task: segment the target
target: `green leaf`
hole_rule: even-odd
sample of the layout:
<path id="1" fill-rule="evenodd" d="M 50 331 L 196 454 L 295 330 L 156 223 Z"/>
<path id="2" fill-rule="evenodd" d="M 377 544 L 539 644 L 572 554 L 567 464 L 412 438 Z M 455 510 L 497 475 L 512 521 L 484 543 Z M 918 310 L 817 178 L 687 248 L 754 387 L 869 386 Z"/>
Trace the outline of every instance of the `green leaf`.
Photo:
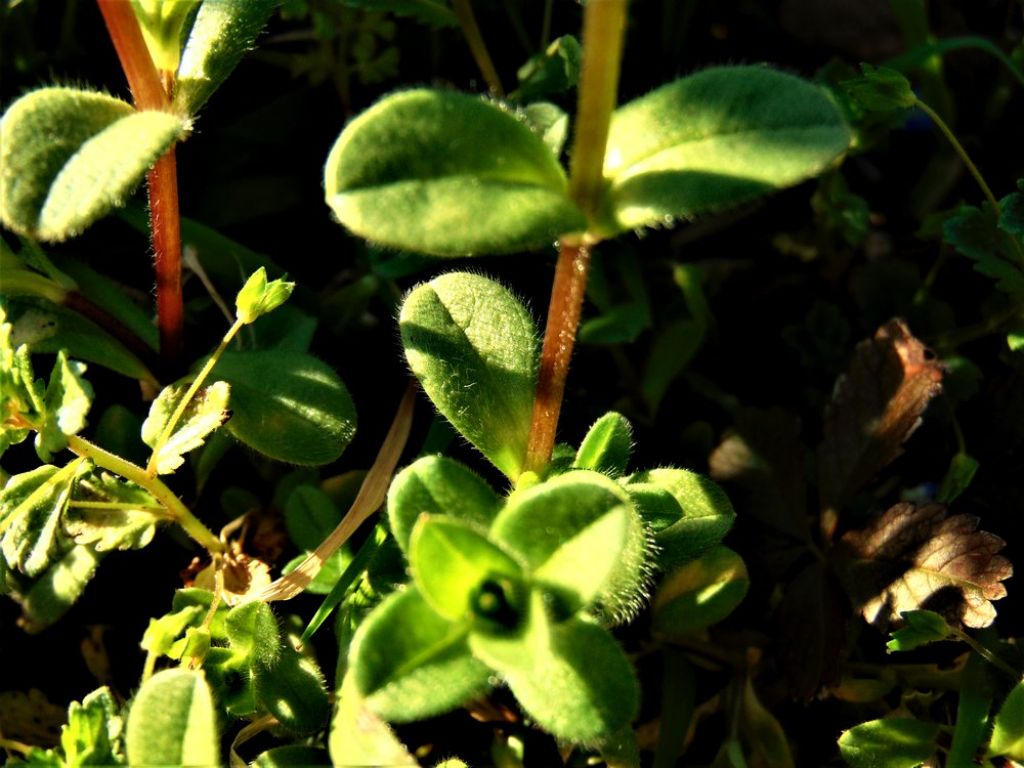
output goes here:
<path id="1" fill-rule="evenodd" d="M 129 104 L 104 94 L 56 87 L 37 90 L 15 101 L 0 120 L 0 221 L 17 233 L 46 241 L 59 241 L 75 235 L 125 201 L 147 171 L 163 153 L 188 132 L 188 120 L 167 112 L 134 110 Z"/>
<path id="2" fill-rule="evenodd" d="M 390 247 L 441 256 L 509 253 L 549 245 L 564 234 L 583 230 L 587 226 L 582 214 L 569 199 L 566 175 L 542 139 L 523 121 L 496 104 L 474 96 L 452 92 L 417 89 L 390 95 L 347 125 L 330 152 L 325 169 L 326 199 L 341 223 L 359 235 Z"/>
<path id="3" fill-rule="evenodd" d="M 484 530 L 490 527 L 502 504 L 502 500 L 481 477 L 461 463 L 440 455 L 422 457 L 401 471 L 393 480 L 388 491 L 387 508 L 389 523 L 396 540 L 403 550 L 408 552 L 411 532 L 421 514 L 444 515 L 473 524 Z"/>
<path id="4" fill-rule="evenodd" d="M 121 741 L 124 722 L 118 713 L 118 708 L 109 689 L 102 687 L 85 696 L 81 703 L 71 702 L 68 711 L 68 723 L 62 727 L 60 744 L 64 754 L 64 763 L 67 767 L 121 765 L 125 764 Z"/>
<path id="5" fill-rule="evenodd" d="M 617 477 L 625 473 L 633 447 L 632 428 L 628 420 L 619 413 L 613 411 L 605 414 L 592 425 L 581 443 L 572 467 L 579 469 L 587 469 L 604 473 L 612 477 Z"/>
<path id="6" fill-rule="evenodd" d="M 175 643 L 184 633 L 187 628 L 198 626 L 205 617 L 205 611 L 199 606 L 191 605 L 158 618 L 151 618 L 140 644 L 141 648 L 154 654 L 166 655 Z"/>
<path id="7" fill-rule="evenodd" d="M 994 721 L 994 726 L 988 750 L 988 756 L 1005 756 L 1015 760 L 1024 760 L 1024 683 L 1018 683 L 1010 692 L 1004 700 Z"/>
<path id="8" fill-rule="evenodd" d="M 898 71 L 884 67 L 878 67 L 865 63 L 860 63 L 862 76 L 855 79 L 846 81 L 841 84 L 846 92 L 868 111 L 877 112 L 884 112 L 908 109 L 914 107 L 917 101 L 908 79 Z"/>
<path id="9" fill-rule="evenodd" d="M 328 697 L 320 670 L 312 660 L 294 651 L 290 646 L 282 647 L 279 658 L 271 665 L 258 664 L 254 671 L 254 684 L 256 698 L 265 709 L 276 718 L 285 729 L 294 733 L 308 733 L 322 729 L 327 720 L 330 709 Z"/>
<path id="10" fill-rule="evenodd" d="M 145 682 L 135 697 L 128 718 L 126 740 L 128 760 L 131 765 L 220 765 L 221 761 L 216 729 L 216 715 L 210 690 L 202 672 L 180 669 L 162 670 Z"/>
<path id="11" fill-rule="evenodd" d="M 295 287 L 295 283 L 278 279 L 268 282 L 265 268 L 262 267 L 253 273 L 237 295 L 235 304 L 237 317 L 245 323 L 250 324 L 260 317 L 271 312 L 285 302 L 289 298 Z"/>
<path id="12" fill-rule="evenodd" d="M 685 563 L 719 543 L 730 529 L 735 518 L 735 513 L 728 498 L 722 489 L 707 477 L 683 469 L 667 468 L 659 468 L 635 474 L 629 478 L 626 488 L 635 483 L 649 483 L 660 487 L 669 492 L 679 504 L 683 515 L 676 522 L 656 530 L 654 537 L 655 544 L 661 549 L 659 560 L 663 567 Z"/>
<path id="13" fill-rule="evenodd" d="M 521 558 L 537 579 L 555 591 L 563 601 L 563 608 L 570 615 L 583 606 L 598 602 L 602 612 L 615 621 L 623 620 L 639 609 L 647 578 L 647 542 L 645 529 L 628 496 L 617 483 L 598 473 L 586 470 L 574 470 L 514 494 L 493 524 L 491 537 Z"/>
<path id="14" fill-rule="evenodd" d="M 355 408 L 347 389 L 334 371 L 323 362 L 307 354 L 282 350 L 268 350 L 243 353 L 225 352 L 210 375 L 230 383 L 232 417 L 227 424 L 228 431 L 241 442 L 270 458 L 299 465 L 320 465 L 330 463 L 339 457 L 355 434 L 356 422 Z"/>
<path id="15" fill-rule="evenodd" d="M 252 48 L 257 37 L 276 6 L 278 0 L 204 0 L 192 25 L 177 71 L 172 107 L 179 113 L 194 115 L 212 94 L 230 74 L 245 53 Z"/>
<path id="16" fill-rule="evenodd" d="M 402 17 L 408 17 L 422 24 L 436 28 L 454 28 L 459 26 L 458 19 L 446 0 L 343 0 L 345 5 L 377 12 L 389 12 Z"/>
<path id="17" fill-rule="evenodd" d="M 486 691 L 490 684 L 488 667 L 470 655 L 466 640 L 467 628 L 465 624 L 453 624 L 437 614 L 413 586 L 388 597 L 364 620 L 352 641 L 350 653 L 350 664 L 356 687 L 370 709 L 385 719 L 396 722 L 409 722 L 450 711 Z"/>
<path id="18" fill-rule="evenodd" d="M 998 225 L 1001 230 L 1014 237 L 1024 238 L 1024 179 L 1018 181 L 1018 187 L 1023 191 L 1010 194 L 1000 200 L 1000 215 Z"/>
<path id="19" fill-rule="evenodd" d="M 510 588 L 503 590 L 505 597 L 514 597 L 515 588 L 523 578 L 522 570 L 515 560 L 490 541 L 471 524 L 443 516 L 421 515 L 411 534 L 409 548 L 409 563 L 416 584 L 427 603 L 444 618 L 456 622 L 473 616 L 477 608 L 476 601 L 485 582 L 510 583 Z M 506 607 L 515 612 L 517 607 L 514 602 Z"/>
<path id="20" fill-rule="evenodd" d="M 866 722 L 844 732 L 839 739 L 840 752 L 843 758 L 851 768 L 916 768 L 935 754 L 936 742 L 941 730 L 939 725 L 910 718 L 895 717 Z"/>
<path id="21" fill-rule="evenodd" d="M 200 0 L 131 0 L 147 47 L 157 69 L 172 72 L 177 71 L 182 45 L 182 36 L 186 22 Z"/>
<path id="22" fill-rule="evenodd" d="M 653 614 L 652 627 L 658 633 L 670 636 L 681 636 L 701 630 L 726 618 L 743 600 L 749 588 L 750 581 L 744 561 L 738 554 L 723 546 L 718 546 L 691 562 L 672 572 L 660 585 L 652 603 Z"/>
<path id="23" fill-rule="evenodd" d="M 949 504 L 964 492 L 970 485 L 979 467 L 978 461 L 964 452 L 958 452 L 951 460 L 950 465 L 944 477 L 936 494 L 936 500 L 945 504 Z"/>
<path id="24" fill-rule="evenodd" d="M 234 651 L 244 658 L 264 667 L 271 668 L 279 661 L 282 653 L 281 637 L 276 618 L 267 604 L 254 601 L 237 605 L 228 612 L 225 623 L 228 638 Z"/>
<path id="25" fill-rule="evenodd" d="M 36 578 L 20 598 L 23 614 L 19 623 L 26 632 L 33 633 L 41 631 L 51 625 L 64 615 L 77 600 L 94 574 L 102 555 L 96 552 L 90 546 L 74 546 Z"/>
<path id="26" fill-rule="evenodd" d="M 950 638 L 953 634 L 953 630 L 941 615 L 928 610 L 901 611 L 901 616 L 907 622 L 904 626 L 890 633 L 890 639 L 887 643 L 887 648 L 890 652 L 911 650 L 924 645 Z"/>
<path id="27" fill-rule="evenodd" d="M 569 132 L 569 119 L 567 113 L 557 106 L 548 102 L 539 102 L 523 107 L 523 115 L 533 130 L 540 136 L 544 143 L 556 158 L 560 156 Z"/>
<path id="28" fill-rule="evenodd" d="M 49 461 L 53 453 L 63 450 L 67 444 L 67 436 L 75 435 L 87 425 L 86 417 L 91 405 L 93 394 L 92 387 L 82 376 L 86 369 L 85 364 L 69 360 L 62 349 L 57 356 L 44 397 L 46 417 L 36 437 L 35 444 L 37 453 L 43 461 Z"/>
<path id="29" fill-rule="evenodd" d="M 313 747 L 298 745 L 289 745 L 270 749 L 258 755 L 251 765 L 255 768 L 307 768 L 313 766 L 326 765 L 330 764 L 330 758 L 326 751 Z"/>
<path id="30" fill-rule="evenodd" d="M 536 330 L 529 312 L 510 292 L 492 280 L 471 273 L 449 273 L 417 287 L 407 296 L 400 313 L 402 341 L 409 364 L 435 406 L 461 434 L 512 480 L 519 476 L 524 461 L 532 413 L 537 361 Z"/>
<path id="31" fill-rule="evenodd" d="M 77 544 L 90 544 L 98 553 L 115 549 L 138 549 L 148 545 L 154 534 L 158 515 L 162 513 L 162 508 L 148 492 L 131 482 L 123 481 L 108 473 L 95 471 L 79 478 L 75 485 L 71 500 L 64 514 L 63 525 L 66 532 Z"/>
<path id="32" fill-rule="evenodd" d="M 745 683 L 741 711 L 741 732 L 744 740 L 748 745 L 750 764 L 756 766 L 771 766 L 771 768 L 796 768 L 786 734 L 782 726 L 773 714 L 764 706 L 757 696 L 752 680 L 748 677 Z"/>
<path id="33" fill-rule="evenodd" d="M 664 86 L 619 108 L 612 117 L 604 170 L 608 184 L 605 220 L 601 223 L 602 233 L 610 236 L 632 228 L 665 223 L 730 206 L 797 183 L 820 173 L 847 150 L 851 134 L 836 106 L 821 88 L 794 76 L 756 65 L 711 68 Z"/>
<path id="34" fill-rule="evenodd" d="M 492 665 L 507 681 L 510 688 L 527 713 L 542 727 L 560 740 L 576 744 L 595 745 L 630 723 L 637 713 L 639 700 L 639 685 L 630 663 L 611 635 L 601 627 L 575 618 L 559 624 L 552 624 L 546 615 L 542 598 L 536 595 L 530 610 L 529 626 L 523 636 L 511 638 L 474 632 L 469 640 L 474 653 Z"/>
<path id="35" fill-rule="evenodd" d="M 341 520 L 342 514 L 327 494 L 319 488 L 311 485 L 303 485 L 296 488 L 288 495 L 284 512 L 285 523 L 289 536 L 298 548 L 305 551 L 311 551 L 316 549 Z"/>
<path id="36" fill-rule="evenodd" d="M 989 733 L 989 718 L 994 692 L 994 683 L 989 665 L 978 653 L 971 653 L 964 667 L 960 680 L 956 722 L 946 762 L 948 766 L 969 766 L 976 763 L 976 754 Z"/>
<path id="37" fill-rule="evenodd" d="M 59 469 L 51 465 L 45 465 L 29 472 L 13 476 L 0 493 L 0 548 L 8 566 L 30 577 L 39 576 L 67 547 L 68 541 L 60 524 L 61 518 L 68 503 L 76 476 L 82 468 L 82 460 L 78 459 Z"/>
<path id="38" fill-rule="evenodd" d="M 170 433 L 165 435 L 169 420 L 176 411 L 189 388 L 188 384 L 177 384 L 164 388 L 153 402 L 147 418 L 142 426 L 142 440 L 155 451 L 151 461 L 158 474 L 173 473 L 184 461 L 184 455 L 202 445 L 209 434 L 221 426 L 229 416 L 228 405 L 231 389 L 230 385 L 222 380 L 201 388 L 194 394 Z"/>
<path id="39" fill-rule="evenodd" d="M 970 206 L 962 206 L 956 214 L 947 219 L 943 227 L 943 240 L 961 253 L 974 260 L 974 270 L 993 279 L 999 289 L 1018 303 L 1024 303 L 1024 273 L 1018 265 L 1009 235 L 997 227 L 992 213 Z"/>
<path id="40" fill-rule="evenodd" d="M 383 766 L 416 765 L 415 760 L 386 724 L 370 709 L 356 688 L 355 676 L 351 670 L 344 677 L 338 693 L 338 704 L 331 724 L 328 742 L 331 759 L 334 765 L 378 765 Z"/>
<path id="41" fill-rule="evenodd" d="M 562 93 L 575 87 L 579 78 L 582 60 L 582 49 L 577 39 L 571 35 L 566 35 L 551 42 L 543 52 L 531 57 L 517 72 L 519 86 L 508 98 L 526 102 Z"/>

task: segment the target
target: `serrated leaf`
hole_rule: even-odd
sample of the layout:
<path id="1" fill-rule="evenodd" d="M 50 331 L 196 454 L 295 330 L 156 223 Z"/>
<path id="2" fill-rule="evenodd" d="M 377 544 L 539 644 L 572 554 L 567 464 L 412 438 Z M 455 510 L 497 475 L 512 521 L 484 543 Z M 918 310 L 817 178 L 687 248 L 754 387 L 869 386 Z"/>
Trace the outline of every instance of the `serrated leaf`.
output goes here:
<path id="1" fill-rule="evenodd" d="M 1024 238 L 1024 188 L 1019 180 L 1018 185 L 1023 191 L 1011 193 L 1000 200 L 1000 215 L 998 224 L 1000 229 L 1012 236 L 1019 238 Z"/>
<path id="2" fill-rule="evenodd" d="M 633 447 L 632 428 L 628 420 L 619 413 L 612 411 L 604 415 L 593 424 L 582 441 L 573 464 L 574 468 L 598 471 L 613 477 L 617 477 L 625 473 Z"/>
<path id="3" fill-rule="evenodd" d="M 975 628 L 988 626 L 995 619 L 996 611 L 991 602 L 1006 596 L 1006 588 L 1001 582 L 1012 575 L 1013 567 L 1007 559 L 997 554 L 1006 544 L 1000 537 L 976 529 L 979 518 L 962 514 L 948 517 L 944 505 L 899 503 L 871 521 L 864 529 L 846 532 L 842 539 L 852 561 L 848 571 L 848 582 L 865 620 L 883 627 L 890 621 L 898 621 L 902 612 L 926 607 L 942 614 L 947 620 Z"/>
<path id="4" fill-rule="evenodd" d="M 61 729 L 61 745 L 64 755 L 64 763 L 67 767 L 121 765 L 125 764 L 122 742 L 123 721 L 109 689 L 102 687 L 85 696 L 81 703 L 72 702 L 68 710 L 68 723 Z"/>
<path id="5" fill-rule="evenodd" d="M 902 445 L 920 424 L 922 415 L 929 402 L 940 392 L 945 369 L 912 333 L 902 320 L 894 319 L 882 326 L 871 339 L 858 344 L 847 372 L 837 382 L 831 402 L 825 413 L 824 438 L 818 449 L 819 491 L 823 510 L 838 510 L 880 470 L 902 453 Z M 834 521 L 827 525 L 829 536 L 834 528 Z"/>
<path id="6" fill-rule="evenodd" d="M 265 268 L 262 267 L 251 275 L 237 295 L 235 303 L 237 317 L 245 323 L 250 324 L 260 317 L 271 312 L 285 302 L 290 296 L 296 285 L 292 282 L 287 282 L 279 279 L 268 282 Z"/>
<path id="7" fill-rule="evenodd" d="M 137 111 L 125 102 L 103 94 L 68 88 L 44 88 L 21 97 L 6 111 L 0 125 L 0 221 L 18 233 L 46 241 L 63 240 L 78 234 L 113 208 L 121 206 L 156 160 L 188 131 L 187 120 L 170 112 Z"/>
<path id="8" fill-rule="evenodd" d="M 672 636 L 679 636 L 695 632 L 723 620 L 740 604 L 746 595 L 750 582 L 745 563 L 739 555 L 726 547 L 718 546 L 693 561 L 670 573 L 659 586 L 652 603 L 653 614 L 652 627 L 656 632 Z"/>
<path id="9" fill-rule="evenodd" d="M 408 552 L 410 534 L 420 514 L 444 515 L 488 529 L 502 505 L 502 500 L 482 478 L 463 464 L 440 455 L 423 457 L 401 471 L 393 480 L 388 491 L 387 510 L 391 531 L 404 552 Z"/>
<path id="10" fill-rule="evenodd" d="M 68 541 L 61 526 L 61 518 L 68 503 L 76 476 L 83 466 L 79 458 L 62 468 L 46 465 L 11 478 L 0 493 L 0 548 L 8 566 L 32 578 L 39 575 L 68 548 Z"/>
<path id="11" fill-rule="evenodd" d="M 230 383 L 232 417 L 226 429 L 242 443 L 273 459 L 299 465 L 314 466 L 330 463 L 339 457 L 354 436 L 356 427 L 356 412 L 347 388 L 331 367 L 311 355 L 281 349 L 243 353 L 225 352 L 210 375 Z"/>
<path id="12" fill-rule="evenodd" d="M 660 548 L 659 561 L 663 567 L 682 564 L 698 556 L 720 542 L 731 528 L 735 518 L 735 513 L 729 499 L 719 486 L 705 476 L 687 470 L 671 468 L 657 468 L 632 475 L 625 486 L 627 491 L 632 484 L 652 484 L 669 492 L 678 503 L 682 516 L 677 520 L 656 530 L 654 536 L 654 543 Z"/>
<path id="13" fill-rule="evenodd" d="M 1018 683 L 1007 696 L 995 717 L 992 736 L 987 753 L 992 756 L 1005 756 L 1015 760 L 1024 760 L 1024 683 Z"/>
<path id="14" fill-rule="evenodd" d="M 43 461 L 49 461 L 53 453 L 63 450 L 67 444 L 67 437 L 76 434 L 86 426 L 86 417 L 91 405 L 93 394 L 92 386 L 82 377 L 86 369 L 84 364 L 69 360 L 62 349 L 57 356 L 44 397 L 46 416 L 35 440 L 37 453 Z"/>
<path id="15" fill-rule="evenodd" d="M 388 597 L 364 620 L 352 641 L 350 663 L 355 686 L 371 710 L 388 721 L 407 722 L 443 713 L 455 708 L 487 690 L 490 685 L 488 667 L 471 656 L 467 643 L 467 625 L 448 622 L 435 612 L 413 586 Z"/>
<path id="16" fill-rule="evenodd" d="M 507 290 L 492 280 L 470 273 L 448 273 L 415 288 L 404 301 L 399 319 L 406 358 L 429 398 L 454 427 L 505 474 L 514 480 L 522 470 L 532 413 L 536 374 L 537 341 L 534 321 L 524 306 Z"/>
<path id="17" fill-rule="evenodd" d="M 911 650 L 930 643 L 945 640 L 953 634 L 953 630 L 942 616 L 932 611 L 926 610 L 902 611 L 902 619 L 906 622 L 904 626 L 890 633 L 890 639 L 887 643 L 887 648 L 890 652 Z"/>
<path id="18" fill-rule="evenodd" d="M 956 213 L 945 221 L 942 232 L 944 241 L 975 262 L 974 270 L 993 279 L 1000 290 L 1017 302 L 1024 302 L 1024 275 L 1011 242 L 1011 235 L 998 227 L 996 219 L 990 211 L 963 205 Z"/>
<path id="19" fill-rule="evenodd" d="M 325 169 L 326 199 L 341 223 L 359 235 L 390 247 L 441 256 L 507 253 L 549 245 L 564 234 L 581 231 L 587 226 L 582 214 L 568 198 L 568 182 L 555 157 L 528 125 L 497 105 L 476 97 L 458 93 L 420 89 L 391 94 L 347 125 L 330 152 Z"/>
<path id="20" fill-rule="evenodd" d="M 438 614 L 450 621 L 457 622 L 473 616 L 475 609 L 475 600 L 485 582 L 498 582 L 507 581 L 517 585 L 523 578 L 522 568 L 512 557 L 492 542 L 471 524 L 442 516 L 421 515 L 412 532 L 409 545 L 409 562 L 414 580 L 422 596 Z"/>
<path id="21" fill-rule="evenodd" d="M 102 556 L 89 546 L 74 546 L 42 573 L 18 599 L 21 604 L 23 614 L 19 623 L 26 632 L 35 633 L 47 628 L 63 616 L 78 599 L 93 576 Z"/>
<path id="22" fill-rule="evenodd" d="M 912 108 L 917 102 L 909 80 L 898 71 L 885 67 L 878 67 L 862 62 L 860 68 L 862 73 L 861 77 L 843 82 L 842 86 L 847 93 L 869 112 L 885 112 Z"/>
<path id="23" fill-rule="evenodd" d="M 312 660 L 298 653 L 289 646 L 282 648 L 279 658 L 270 665 L 260 663 L 254 671 L 254 690 L 257 700 L 287 730 L 294 733 L 309 733 L 321 729 L 327 721 L 330 707 L 321 672 Z"/>
<path id="24" fill-rule="evenodd" d="M 160 671 L 144 683 L 134 699 L 127 723 L 126 741 L 128 761 L 132 765 L 220 765 L 221 759 L 216 732 L 216 716 L 211 692 L 202 672 L 178 668 Z"/>
<path id="25" fill-rule="evenodd" d="M 851 768 L 916 768 L 933 756 L 937 748 L 937 740 L 941 731 L 939 725 L 910 718 L 894 717 L 867 722 L 845 731 L 839 739 L 839 747 L 843 758 Z"/>
<path id="26" fill-rule="evenodd" d="M 150 461 L 158 474 L 173 473 L 184 461 L 184 455 L 202 445 L 209 434 L 221 426 L 229 414 L 228 405 L 232 387 L 225 381 L 217 381 L 196 391 L 170 433 L 165 435 L 169 420 L 176 411 L 189 388 L 188 384 L 177 384 L 164 388 L 151 405 L 149 414 L 142 426 L 142 440 L 155 451 Z"/>
<path id="27" fill-rule="evenodd" d="M 608 181 L 605 217 L 600 226 L 606 235 L 721 209 L 797 183 L 820 173 L 846 151 L 851 135 L 839 111 L 821 88 L 797 77 L 760 66 L 713 67 L 664 86 L 619 108 L 612 117 L 603 173 Z"/>
<path id="28" fill-rule="evenodd" d="M 277 4 L 277 0 L 204 0 L 194 21 L 177 70 L 172 107 L 179 113 L 194 115 L 199 109 L 230 74 L 245 53 L 251 48 Z"/>
<path id="29" fill-rule="evenodd" d="M 162 510 L 156 500 L 145 490 L 131 482 L 121 480 L 105 472 L 94 472 L 79 479 L 75 486 L 71 501 L 64 515 L 63 522 L 65 531 L 78 544 L 88 544 L 100 552 L 116 549 L 138 549 L 147 546 L 154 534 L 158 515 Z"/>

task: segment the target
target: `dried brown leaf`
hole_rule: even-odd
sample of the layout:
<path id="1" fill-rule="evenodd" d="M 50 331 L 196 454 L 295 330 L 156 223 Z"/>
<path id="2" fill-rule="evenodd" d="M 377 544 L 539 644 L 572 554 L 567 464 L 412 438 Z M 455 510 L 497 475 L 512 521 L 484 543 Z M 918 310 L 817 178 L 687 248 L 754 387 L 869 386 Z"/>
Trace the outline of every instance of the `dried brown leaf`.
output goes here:
<path id="1" fill-rule="evenodd" d="M 939 394 L 945 369 L 922 343 L 914 337 L 902 320 L 894 319 L 882 326 L 872 339 L 859 342 L 847 373 L 837 380 L 831 405 L 826 409 L 822 442 L 818 450 L 819 488 L 823 513 L 822 529 L 827 539 L 834 533 L 837 512 L 861 487 L 902 452 L 901 446 L 920 424 L 922 414 L 932 398 Z"/>
<path id="2" fill-rule="evenodd" d="M 900 612 L 925 608 L 943 614 L 947 620 L 978 628 L 990 625 L 997 612 L 991 602 L 1006 596 L 1006 587 L 1001 583 L 1012 575 L 1013 567 L 1009 560 L 997 554 L 1005 545 L 1004 540 L 994 534 L 977 530 L 978 518 L 964 514 L 948 516 L 945 505 L 900 503 L 890 508 L 862 530 L 847 532 L 841 539 L 848 559 L 844 569 L 850 591 L 866 621 L 884 628 L 889 622 L 900 621 Z"/>

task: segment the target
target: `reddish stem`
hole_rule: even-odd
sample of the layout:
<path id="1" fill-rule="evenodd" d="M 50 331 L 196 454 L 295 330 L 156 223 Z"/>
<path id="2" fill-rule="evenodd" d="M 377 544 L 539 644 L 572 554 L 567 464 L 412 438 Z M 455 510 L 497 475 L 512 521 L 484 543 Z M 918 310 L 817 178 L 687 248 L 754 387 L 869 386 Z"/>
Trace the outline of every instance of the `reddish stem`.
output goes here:
<path id="1" fill-rule="evenodd" d="M 183 356 L 183 302 L 181 288 L 181 239 L 175 151 L 173 145 L 157 162 L 148 174 L 150 221 L 155 257 L 157 308 L 161 355 L 167 362 L 174 363 Z M 131 3 L 126 0 L 97 0 L 133 96 L 136 107 L 141 110 L 166 110 L 170 108 L 169 95 L 173 87 L 173 73 L 157 71 L 144 40 Z"/>
<path id="2" fill-rule="evenodd" d="M 589 247 L 583 245 L 561 242 L 552 291 L 540 363 L 525 465 L 527 471 L 542 472 L 550 460 L 569 367 L 585 294 L 590 257 Z"/>

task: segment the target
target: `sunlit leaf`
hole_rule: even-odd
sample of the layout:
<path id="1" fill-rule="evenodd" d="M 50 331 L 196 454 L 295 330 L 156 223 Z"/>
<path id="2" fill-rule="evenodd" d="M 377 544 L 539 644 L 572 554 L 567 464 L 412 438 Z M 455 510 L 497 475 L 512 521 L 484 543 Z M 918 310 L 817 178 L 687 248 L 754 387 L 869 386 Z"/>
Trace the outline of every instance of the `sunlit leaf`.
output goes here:
<path id="1" fill-rule="evenodd" d="M 23 614 L 19 623 L 24 630 L 31 633 L 38 632 L 50 626 L 66 613 L 79 598 L 94 574 L 102 556 L 89 546 L 78 545 L 73 547 L 35 579 L 24 593 L 15 598 L 20 602 Z"/>
<path id="2" fill-rule="evenodd" d="M 67 550 L 69 542 L 61 526 L 61 518 L 69 501 L 76 476 L 82 469 L 82 460 L 77 460 L 60 469 L 50 464 L 12 477 L 0 493 L 0 549 L 8 565 L 30 577 L 39 575 Z"/>
<path id="3" fill-rule="evenodd" d="M 895 651 L 907 651 L 930 643 L 947 639 L 953 634 L 953 630 L 942 616 L 932 611 L 926 610 L 903 611 L 901 615 L 906 624 L 890 633 L 891 637 L 887 644 L 887 648 L 890 652 Z"/>
<path id="4" fill-rule="evenodd" d="M 78 544 L 90 544 L 98 553 L 116 549 L 138 549 L 146 546 L 152 539 L 161 508 L 155 499 L 141 487 L 102 471 L 92 473 L 79 478 L 63 520 L 64 530 Z"/>
<path id="5" fill-rule="evenodd" d="M 327 721 L 330 707 L 322 675 L 315 662 L 288 647 L 282 647 L 280 655 L 272 664 L 257 664 L 253 670 L 254 692 L 259 703 L 278 720 L 282 727 L 294 733 L 309 733 L 321 729 Z"/>
<path id="6" fill-rule="evenodd" d="M 45 394 L 46 417 L 37 435 L 35 443 L 37 452 L 43 461 L 49 461 L 52 454 L 64 449 L 67 444 L 67 436 L 75 435 L 86 426 L 86 419 L 93 397 L 92 387 L 83 377 L 86 367 L 83 363 L 68 360 L 63 350 L 58 353 Z"/>
<path id="7" fill-rule="evenodd" d="M 369 707 L 356 688 L 355 676 L 351 670 L 345 676 L 338 692 L 338 700 L 331 724 L 328 745 L 332 761 L 336 765 L 354 764 L 359 765 L 414 765 L 415 761 L 391 730 Z"/>
<path id="8" fill-rule="evenodd" d="M 678 636 L 694 632 L 714 624 L 728 616 L 746 596 L 750 581 L 744 561 L 740 556 L 728 548 L 719 545 L 697 559 L 670 573 L 659 586 L 652 603 L 653 614 L 652 627 L 657 633 Z"/>
<path id="9" fill-rule="evenodd" d="M 287 282 L 279 279 L 268 282 L 265 268 L 261 268 L 251 275 L 237 295 L 235 303 L 237 317 L 247 324 L 254 322 L 258 318 L 271 312 L 285 302 L 290 296 L 296 285 L 292 282 Z"/>
<path id="10" fill-rule="evenodd" d="M 160 671 L 144 683 L 134 698 L 128 718 L 126 738 L 127 755 L 130 765 L 219 765 L 221 761 L 217 732 L 216 716 L 211 692 L 202 672 L 179 668 Z"/>
<path id="11" fill-rule="evenodd" d="M 633 446 L 631 425 L 620 413 L 608 412 L 592 425 L 580 445 L 573 466 L 580 469 L 588 469 L 600 472 L 616 477 L 625 473 Z"/>
<path id="12" fill-rule="evenodd" d="M 839 747 L 843 758 L 851 768 L 917 768 L 935 753 L 937 746 L 936 741 L 941 731 L 939 725 L 910 718 L 895 717 L 867 722 L 845 731 L 839 739 Z"/>
<path id="13" fill-rule="evenodd" d="M 229 416 L 228 405 L 232 389 L 225 381 L 217 381 L 198 390 L 191 399 L 169 434 L 165 434 L 169 421 L 189 389 L 188 384 L 178 384 L 165 388 L 151 405 L 149 414 L 142 427 L 142 440 L 154 450 L 153 465 L 159 475 L 174 472 L 184 461 L 184 455 L 202 445 L 210 433 L 219 427 Z"/>
<path id="14" fill-rule="evenodd" d="M 1024 683 L 1018 683 L 1010 692 L 1002 704 L 995 718 L 991 741 L 989 745 L 988 754 L 993 755 L 1003 755 L 1019 761 L 1024 759 Z"/>

